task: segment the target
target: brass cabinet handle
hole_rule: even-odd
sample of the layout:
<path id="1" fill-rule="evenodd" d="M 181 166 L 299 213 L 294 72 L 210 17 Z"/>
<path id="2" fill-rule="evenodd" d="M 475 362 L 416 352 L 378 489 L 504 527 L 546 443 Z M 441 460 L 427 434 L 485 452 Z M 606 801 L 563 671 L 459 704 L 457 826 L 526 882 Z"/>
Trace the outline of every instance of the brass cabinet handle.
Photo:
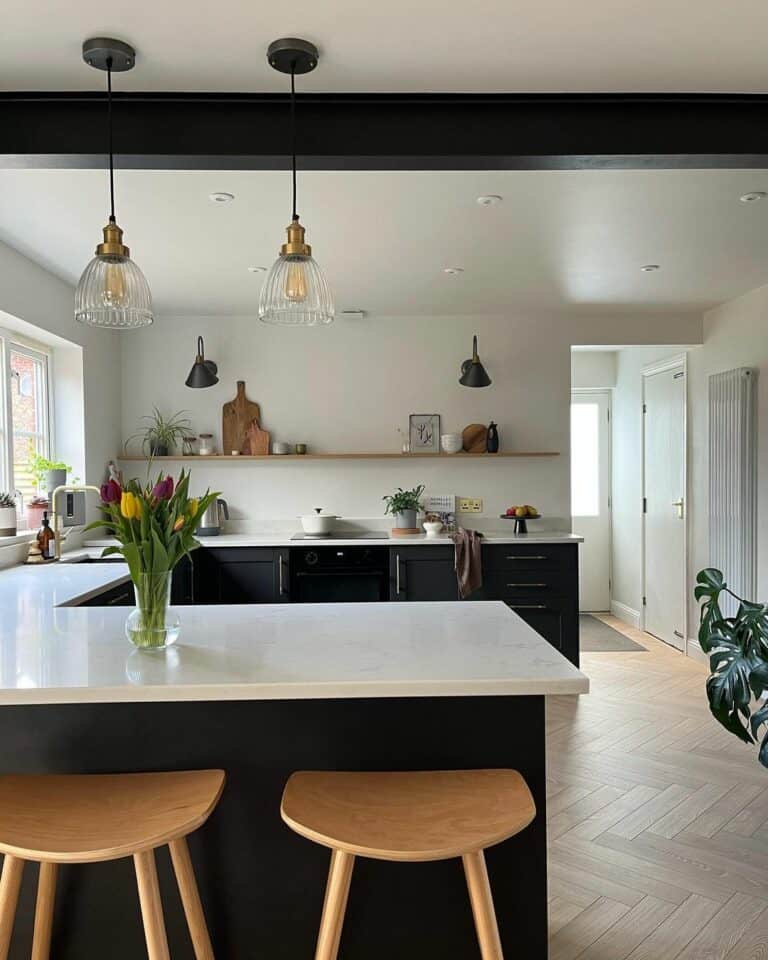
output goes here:
<path id="1" fill-rule="evenodd" d="M 508 560 L 514 561 L 533 560 L 546 560 L 549 558 L 544 555 L 532 555 L 522 556 L 514 555 L 510 555 L 505 558 Z"/>
<path id="2" fill-rule="evenodd" d="M 511 609 L 547 609 L 546 604 L 517 604 L 515 605 L 509 605 Z"/>

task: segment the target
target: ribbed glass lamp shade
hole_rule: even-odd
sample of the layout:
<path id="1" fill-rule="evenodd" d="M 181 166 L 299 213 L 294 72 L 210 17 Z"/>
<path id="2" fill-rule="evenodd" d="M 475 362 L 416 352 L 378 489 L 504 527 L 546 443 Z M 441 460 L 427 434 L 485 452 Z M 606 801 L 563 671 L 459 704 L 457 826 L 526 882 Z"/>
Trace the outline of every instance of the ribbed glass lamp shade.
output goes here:
<path id="1" fill-rule="evenodd" d="M 97 327 L 117 329 L 128 329 L 144 327 L 153 323 L 151 294 L 147 281 L 139 267 L 128 257 L 97 255 L 87 266 L 80 279 L 75 294 L 75 319 L 83 323 Z"/>
<path id="2" fill-rule="evenodd" d="M 333 300 L 324 275 L 315 260 L 310 255 L 280 255 L 265 279 L 260 296 L 258 312 L 260 320 L 266 323 L 288 325 L 303 325 L 307 326 L 332 323 L 335 315 Z"/>

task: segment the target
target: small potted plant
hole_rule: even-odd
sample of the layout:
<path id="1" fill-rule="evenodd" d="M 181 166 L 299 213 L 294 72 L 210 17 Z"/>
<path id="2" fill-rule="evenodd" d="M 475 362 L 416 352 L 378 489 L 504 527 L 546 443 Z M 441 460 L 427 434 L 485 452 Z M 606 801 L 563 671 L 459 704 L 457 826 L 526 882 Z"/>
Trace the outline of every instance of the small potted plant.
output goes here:
<path id="1" fill-rule="evenodd" d="M 68 473 L 72 472 L 72 467 L 64 462 L 51 460 L 39 454 L 35 448 L 34 443 L 30 439 L 29 448 L 29 468 L 35 479 L 39 493 L 45 493 L 50 492 L 65 484 Z"/>
<path id="2" fill-rule="evenodd" d="M 423 484 L 411 490 L 404 490 L 400 488 L 393 494 L 382 498 L 386 504 L 385 513 L 394 516 L 396 529 L 417 529 L 417 514 L 421 507 L 420 499 L 425 488 Z"/>
<path id="3" fill-rule="evenodd" d="M 26 521 L 26 528 L 29 530 L 37 530 L 42 524 L 43 517 L 44 513 L 50 511 L 50 504 L 48 499 L 44 496 L 34 496 L 26 505 L 25 513 Z"/>
<path id="4" fill-rule="evenodd" d="M 15 536 L 17 532 L 17 525 L 16 502 L 14 495 L 7 492 L 0 492 L 0 537 L 5 536 Z"/>
<path id="5" fill-rule="evenodd" d="M 185 416 L 186 411 L 180 411 L 166 418 L 155 405 L 152 414 L 142 418 L 146 425 L 142 430 L 128 439 L 125 444 L 126 448 L 133 440 L 141 439 L 141 448 L 144 455 L 151 458 L 170 455 L 185 440 L 193 437 L 190 420 Z"/>

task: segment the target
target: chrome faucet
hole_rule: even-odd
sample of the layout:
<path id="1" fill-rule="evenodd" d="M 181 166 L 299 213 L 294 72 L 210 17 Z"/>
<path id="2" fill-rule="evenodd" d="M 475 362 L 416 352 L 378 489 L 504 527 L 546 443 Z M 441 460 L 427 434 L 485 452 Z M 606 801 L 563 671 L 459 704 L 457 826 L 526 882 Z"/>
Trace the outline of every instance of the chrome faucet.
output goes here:
<path id="1" fill-rule="evenodd" d="M 61 541 L 66 538 L 63 533 L 63 526 L 61 534 L 58 529 L 58 515 L 56 507 L 57 497 L 61 492 L 72 492 L 70 493 L 84 492 L 90 490 L 100 495 L 100 488 L 92 485 L 71 485 L 66 484 L 58 486 L 54 489 L 51 495 L 51 525 L 54 535 L 54 559 L 59 560 L 61 557 Z"/>

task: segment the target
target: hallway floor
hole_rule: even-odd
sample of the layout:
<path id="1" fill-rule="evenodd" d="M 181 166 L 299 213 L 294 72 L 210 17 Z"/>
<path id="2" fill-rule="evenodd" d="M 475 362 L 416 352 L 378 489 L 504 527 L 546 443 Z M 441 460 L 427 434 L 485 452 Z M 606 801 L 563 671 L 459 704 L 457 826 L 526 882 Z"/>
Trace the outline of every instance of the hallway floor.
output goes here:
<path id="1" fill-rule="evenodd" d="M 649 652 L 584 653 L 581 668 L 591 677 L 592 693 L 582 697 L 555 697 L 548 702 L 548 760 L 550 871 L 550 960 L 759 960 L 768 956 L 768 771 L 757 762 L 757 752 L 725 732 L 709 713 L 704 686 L 707 668 L 609 615 L 601 619 L 647 647 Z"/>

